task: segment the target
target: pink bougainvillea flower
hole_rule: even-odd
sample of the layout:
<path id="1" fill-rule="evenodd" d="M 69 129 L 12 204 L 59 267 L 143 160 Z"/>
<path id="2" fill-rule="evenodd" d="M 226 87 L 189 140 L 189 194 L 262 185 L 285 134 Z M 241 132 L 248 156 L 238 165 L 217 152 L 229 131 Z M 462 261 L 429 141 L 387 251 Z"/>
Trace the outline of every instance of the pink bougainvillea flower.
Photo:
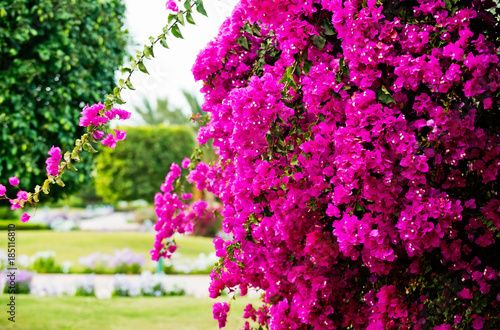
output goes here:
<path id="1" fill-rule="evenodd" d="M 179 10 L 176 3 L 175 4 L 175 0 L 170 0 L 166 2 L 166 9 L 169 10 L 173 11 L 174 12 L 178 12 Z"/>
<path id="2" fill-rule="evenodd" d="M 193 204 L 192 209 L 193 207 L 193 212 L 198 216 L 203 216 L 203 214 L 207 207 L 207 202 L 206 202 L 202 200 L 199 200 L 194 203 Z"/>
<path id="3" fill-rule="evenodd" d="M 120 141 L 125 139 L 126 137 L 126 132 L 124 130 L 120 130 L 114 129 L 114 130 L 116 134 L 116 140 Z"/>
<path id="4" fill-rule="evenodd" d="M 0 196 L 4 196 L 5 194 L 7 189 L 6 188 L 4 185 L 0 184 Z"/>
<path id="5" fill-rule="evenodd" d="M 227 313 L 229 312 L 230 308 L 228 304 L 224 302 L 225 303 L 215 303 L 213 306 L 213 317 L 218 321 L 219 325 L 219 329 L 225 327 L 227 320 Z"/>
<path id="6" fill-rule="evenodd" d="M 115 148 L 116 146 L 117 141 L 113 135 L 113 134 L 110 133 L 102 140 L 101 141 L 102 144 L 111 148 Z"/>
<path id="7" fill-rule="evenodd" d="M 187 158 L 184 158 L 181 164 L 182 168 L 187 169 L 190 163 L 191 162 L 189 158 L 185 157 Z"/>
<path id="8" fill-rule="evenodd" d="M 185 193 L 181 195 L 181 198 L 185 200 L 192 198 L 192 194 L 190 193 Z"/>
<path id="9" fill-rule="evenodd" d="M 31 216 L 29 215 L 25 212 L 24 211 L 23 215 L 22 215 L 20 220 L 22 221 L 20 222 L 25 222 L 29 221 L 29 220 Z"/>
<path id="10" fill-rule="evenodd" d="M 461 299 L 471 299 L 473 298 L 472 294 L 468 288 L 464 288 L 463 290 L 459 292 L 457 296 Z"/>
<path id="11" fill-rule="evenodd" d="M 104 134 L 104 132 L 99 130 L 97 130 L 93 133 L 93 137 L 97 140 L 99 140 L 103 138 Z"/>
<path id="12" fill-rule="evenodd" d="M 62 160 L 61 150 L 60 148 L 52 146 L 52 147 L 48 153 L 51 157 L 47 158 L 46 163 L 46 170 L 49 176 L 51 175 L 53 176 L 57 176 L 59 172 L 59 165 L 61 158 Z"/>
<path id="13" fill-rule="evenodd" d="M 86 127 L 91 125 L 98 126 L 98 125 L 107 123 L 108 119 L 108 118 L 99 116 L 99 112 L 106 107 L 100 102 L 98 103 L 93 105 L 89 107 L 88 105 L 82 110 L 80 120 L 79 126 Z"/>
<path id="14" fill-rule="evenodd" d="M 18 178 L 17 179 L 17 175 L 13 176 L 15 177 L 11 177 L 9 178 L 9 182 L 12 186 L 16 186 L 19 185 L 20 182 Z"/>

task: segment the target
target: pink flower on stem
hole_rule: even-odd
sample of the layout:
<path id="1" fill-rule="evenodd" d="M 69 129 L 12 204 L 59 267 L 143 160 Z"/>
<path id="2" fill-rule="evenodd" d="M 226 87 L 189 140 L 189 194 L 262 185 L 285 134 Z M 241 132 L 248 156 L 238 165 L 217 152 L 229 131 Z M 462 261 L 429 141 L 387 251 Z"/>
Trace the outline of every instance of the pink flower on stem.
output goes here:
<path id="1" fill-rule="evenodd" d="M 113 135 L 114 134 L 108 134 L 101 142 L 103 145 L 108 146 L 111 148 L 115 148 L 116 146 L 117 141 Z"/>
<path id="2" fill-rule="evenodd" d="M 186 159 L 185 157 L 181 164 L 182 168 L 187 169 L 190 164 L 190 162 L 191 162 L 189 158 L 186 157 Z"/>
<path id="3" fill-rule="evenodd" d="M 215 303 L 213 306 L 213 317 L 218 321 L 219 325 L 219 329 L 225 327 L 227 320 L 227 313 L 229 312 L 230 308 L 228 304 L 224 302 L 225 303 Z"/>
<path id="4" fill-rule="evenodd" d="M 119 140 L 120 141 L 125 139 L 126 137 L 126 132 L 122 130 L 120 130 L 114 129 L 114 130 L 116 134 L 116 140 Z"/>
<path id="5" fill-rule="evenodd" d="M 12 186 L 16 186 L 19 185 L 20 182 L 18 178 L 17 179 L 17 175 L 13 177 L 11 177 L 9 178 L 9 182 Z"/>
<path id="6" fill-rule="evenodd" d="M 57 147 L 52 146 L 52 147 L 48 153 L 51 157 L 47 158 L 46 163 L 47 164 L 46 168 L 48 175 L 57 176 L 59 172 L 59 163 L 62 158 L 61 151 L 61 149 Z"/>
<path id="7" fill-rule="evenodd" d="M 175 4 L 175 0 L 170 0 L 166 2 L 166 9 L 169 10 L 173 11 L 174 12 L 178 12 L 179 10 L 176 3 Z"/>
<path id="8" fill-rule="evenodd" d="M 97 130 L 93 133 L 93 137 L 97 140 L 99 140 L 103 138 L 104 134 L 104 132 L 99 130 Z"/>
<path id="9" fill-rule="evenodd" d="M 463 290 L 458 293 L 458 297 L 461 299 L 472 299 L 473 297 L 469 289 L 468 288 L 464 288 Z"/>
<path id="10" fill-rule="evenodd" d="M 29 215 L 25 212 L 21 217 L 21 222 L 25 222 L 29 221 L 29 220 L 31 216 Z"/>
<path id="11" fill-rule="evenodd" d="M 6 192 L 6 187 L 4 185 L 0 184 L 0 196 L 4 196 Z"/>
<path id="12" fill-rule="evenodd" d="M 202 200 L 199 200 L 195 202 L 192 207 L 193 208 L 193 212 L 198 216 L 203 216 L 203 214 L 207 207 L 207 203 L 206 202 Z"/>

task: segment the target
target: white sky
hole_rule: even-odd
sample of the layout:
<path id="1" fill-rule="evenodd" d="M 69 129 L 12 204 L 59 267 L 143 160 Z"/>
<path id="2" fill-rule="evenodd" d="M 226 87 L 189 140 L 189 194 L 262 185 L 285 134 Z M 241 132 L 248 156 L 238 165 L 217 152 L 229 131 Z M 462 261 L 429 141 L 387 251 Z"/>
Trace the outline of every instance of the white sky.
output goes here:
<path id="1" fill-rule="evenodd" d="M 141 72 L 134 72 L 131 81 L 136 90 L 132 91 L 126 90 L 122 92 L 122 97 L 127 103 L 119 107 L 134 112 L 128 125 L 141 123 L 140 117 L 133 110 L 133 106 L 140 106 L 145 96 L 154 106 L 157 98 L 167 97 L 172 105 L 182 107 L 187 114 L 189 108 L 182 94 L 182 89 L 197 93 L 201 102 L 202 98 L 200 91 L 201 82 L 195 83 L 191 70 L 198 53 L 211 40 L 217 35 L 219 27 L 235 6 L 238 0 L 204 0 L 204 6 L 208 14 L 208 18 L 195 11 L 193 15 L 196 25 L 187 24 L 184 26 L 180 26 L 184 39 L 177 39 L 171 35 L 167 36 L 168 49 L 163 48 L 159 43 L 154 48 L 155 57 L 151 60 L 145 60 L 145 64 L 151 75 L 147 75 Z M 165 8 L 166 0 L 124 0 L 127 7 L 125 26 L 128 30 L 133 42 L 137 44 L 130 50 L 134 54 L 137 49 L 142 50 L 144 44 L 149 43 L 148 39 L 150 36 L 157 37 L 167 23 L 168 12 Z M 178 4 L 182 6 L 184 0 Z"/>

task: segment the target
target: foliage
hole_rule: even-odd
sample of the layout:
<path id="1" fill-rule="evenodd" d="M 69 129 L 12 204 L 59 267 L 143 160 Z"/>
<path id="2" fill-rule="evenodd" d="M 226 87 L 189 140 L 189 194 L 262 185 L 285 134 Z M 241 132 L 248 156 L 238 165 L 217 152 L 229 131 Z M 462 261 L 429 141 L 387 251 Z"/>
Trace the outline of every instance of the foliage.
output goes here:
<path id="1" fill-rule="evenodd" d="M 174 127 L 160 126 L 150 127 L 144 126 L 142 127 L 130 127 L 124 128 L 127 132 L 128 138 L 116 149 L 104 149 L 99 155 L 97 161 L 97 173 L 95 177 L 96 192 L 107 202 L 115 203 L 120 200 L 131 200 L 143 199 L 151 202 L 158 185 L 163 181 L 165 171 L 172 162 L 179 162 L 189 154 L 195 144 L 192 132 L 189 128 L 180 126 Z"/>
<path id="2" fill-rule="evenodd" d="M 32 273 L 22 269 L 18 269 L 20 270 L 15 271 L 16 276 L 15 277 L 15 281 L 14 288 L 15 294 L 29 294 L 31 289 L 29 288 L 31 287 Z M 7 280 L 4 286 L 3 293 L 6 294 L 6 293 L 10 294 L 10 279 L 6 276 L 11 272 L 4 268 L 0 274 L 3 280 Z"/>
<path id="3" fill-rule="evenodd" d="M 147 98 L 144 98 L 142 106 L 134 106 L 135 111 L 139 114 L 146 125 L 185 125 L 189 123 L 187 117 L 180 108 L 172 108 L 167 99 L 156 99 L 156 108 L 151 104 Z M 190 107 L 191 114 L 194 115 L 203 113 L 200 105 L 195 95 L 191 94 L 187 91 L 183 91 L 183 94 Z"/>
<path id="4" fill-rule="evenodd" d="M 16 230 L 47 230 L 48 226 L 44 224 L 36 223 L 23 223 L 16 219 L 14 220 L 0 220 L 0 231 L 6 231 L 9 229 L 9 225 L 14 223 Z"/>
<path id="5" fill-rule="evenodd" d="M 129 297 L 146 296 L 152 297 L 173 296 L 181 296 L 185 295 L 185 290 L 176 286 L 175 285 L 169 288 L 163 284 L 165 276 L 164 274 L 152 274 L 149 270 L 141 273 L 138 284 L 136 281 L 130 281 L 125 275 L 119 274 L 114 276 L 114 285 L 113 296 Z"/>
<path id="6" fill-rule="evenodd" d="M 198 154 L 193 155 L 188 181 L 213 193 L 223 201 L 223 229 L 232 238 L 214 240 L 219 262 L 211 275 L 210 295 L 217 298 L 224 288 L 246 292 L 249 287 L 265 289 L 262 308 L 249 307 L 244 315 L 266 329 L 323 329 L 342 328 L 365 329 L 492 329 L 500 326 L 498 311 L 500 214 L 499 186 L 500 148 L 498 105 L 500 89 L 499 20 L 492 1 L 429 0 L 405 1 L 280 0 L 272 1 L 242 0 L 222 27 L 218 37 L 201 52 L 193 69 L 195 79 L 204 81 L 205 102 L 202 109 L 211 114 L 209 123 L 200 129 L 198 140 L 202 145 L 212 138 L 220 159 L 209 165 L 201 162 Z M 152 257 L 169 256 L 177 249 L 172 235 L 192 230 L 192 220 L 178 184 L 182 169 L 174 164 L 155 198 L 158 234 Z M 223 327 L 228 306 L 218 303 L 212 312 Z M 169 1 L 170 8 L 175 9 L 175 1 Z"/>
<path id="7" fill-rule="evenodd" d="M 47 152 L 53 145 L 65 148 L 72 146 L 76 134 L 81 134 L 83 130 L 74 125 L 85 102 L 95 103 L 112 90 L 115 80 L 115 71 L 124 60 L 127 33 L 122 29 L 125 7 L 120 0 L 101 1 L 47 0 L 38 1 L 24 0 L 0 1 L 0 102 L 2 109 L 0 116 L 0 180 L 5 181 L 16 174 L 22 177 L 21 188 L 25 189 L 46 178 L 45 163 Z M 76 182 L 81 183 L 90 172 L 90 160 L 68 180 L 68 191 L 72 190 Z"/>
<path id="8" fill-rule="evenodd" d="M 62 273 L 62 268 L 56 264 L 55 255 L 55 251 L 37 251 L 32 258 L 32 263 L 31 268 L 38 273 Z"/>
<path id="9" fill-rule="evenodd" d="M 104 274 L 108 273 L 131 274 L 141 274 L 141 269 L 145 263 L 145 255 L 143 254 L 135 253 L 128 248 L 124 248 L 123 250 L 114 250 L 112 255 L 104 253 L 98 252 L 93 253 L 87 256 L 80 257 L 78 262 L 85 267 L 84 273 L 89 273 Z"/>

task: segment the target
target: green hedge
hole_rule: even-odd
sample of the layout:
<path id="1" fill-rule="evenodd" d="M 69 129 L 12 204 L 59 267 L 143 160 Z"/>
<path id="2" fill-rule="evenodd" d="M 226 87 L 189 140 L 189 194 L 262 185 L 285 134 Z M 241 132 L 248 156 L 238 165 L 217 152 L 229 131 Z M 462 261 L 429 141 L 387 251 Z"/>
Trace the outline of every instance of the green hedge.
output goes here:
<path id="1" fill-rule="evenodd" d="M 153 202 L 155 193 L 160 191 L 160 187 L 173 162 L 179 163 L 186 157 L 190 157 L 195 143 L 193 130 L 183 126 L 143 126 L 139 127 L 120 127 L 127 132 L 127 138 L 117 144 L 116 149 L 102 148 L 97 159 L 97 173 L 95 177 L 96 194 L 101 195 L 105 202 L 115 203 L 120 200 L 130 201 L 139 199 L 143 199 L 149 202 Z"/>
<path id="2" fill-rule="evenodd" d="M 9 229 L 9 224 L 14 224 L 16 230 L 45 230 L 49 229 L 47 225 L 43 224 L 35 223 L 29 223 L 31 222 L 23 223 L 19 221 L 21 220 L 0 220 L 0 230 L 5 231 Z"/>

